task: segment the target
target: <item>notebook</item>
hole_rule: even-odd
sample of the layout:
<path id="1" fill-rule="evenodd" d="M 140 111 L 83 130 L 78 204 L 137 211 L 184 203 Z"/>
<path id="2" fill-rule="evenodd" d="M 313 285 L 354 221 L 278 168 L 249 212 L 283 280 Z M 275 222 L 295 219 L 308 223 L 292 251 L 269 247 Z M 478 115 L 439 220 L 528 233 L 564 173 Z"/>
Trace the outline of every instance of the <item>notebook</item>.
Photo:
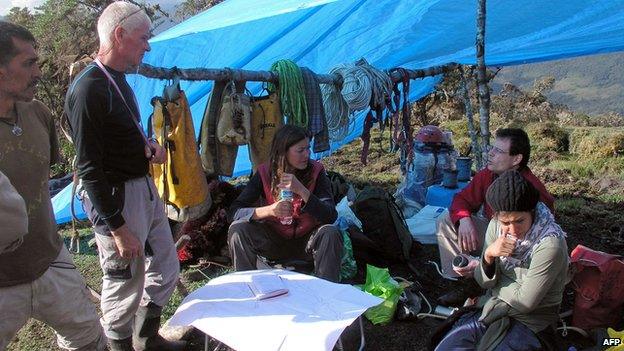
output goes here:
<path id="1" fill-rule="evenodd" d="M 249 286 L 252 292 L 257 300 L 262 300 L 279 296 L 285 295 L 289 292 L 282 279 L 279 275 L 269 272 L 267 273 L 262 273 L 251 276 L 251 282 Z"/>

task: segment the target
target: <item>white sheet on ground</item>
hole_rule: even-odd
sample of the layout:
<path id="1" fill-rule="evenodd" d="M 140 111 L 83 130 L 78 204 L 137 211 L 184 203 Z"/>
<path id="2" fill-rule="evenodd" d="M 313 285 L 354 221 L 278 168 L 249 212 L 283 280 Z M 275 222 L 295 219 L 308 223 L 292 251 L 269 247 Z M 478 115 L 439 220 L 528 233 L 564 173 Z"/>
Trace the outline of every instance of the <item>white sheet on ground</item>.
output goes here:
<path id="1" fill-rule="evenodd" d="M 253 350 L 331 350 L 344 329 L 369 307 L 375 306 L 384 301 L 350 285 L 333 283 L 311 276 L 283 270 L 271 270 L 282 278 L 289 291 L 288 295 L 262 300 L 256 300 L 249 286 L 252 277 L 267 270 L 257 270 L 232 273 L 211 280 L 206 285 L 187 296 L 169 322 L 170 325 L 191 325 L 238 351 Z"/>

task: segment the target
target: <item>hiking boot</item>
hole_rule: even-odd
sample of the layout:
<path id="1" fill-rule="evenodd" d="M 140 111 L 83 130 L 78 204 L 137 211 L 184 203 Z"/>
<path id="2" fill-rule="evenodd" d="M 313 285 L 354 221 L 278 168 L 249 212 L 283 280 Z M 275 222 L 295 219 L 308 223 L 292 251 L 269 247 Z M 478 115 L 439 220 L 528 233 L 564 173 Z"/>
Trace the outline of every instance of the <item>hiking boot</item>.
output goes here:
<path id="1" fill-rule="evenodd" d="M 162 310 L 162 307 L 150 303 L 146 306 L 140 306 L 137 311 L 135 316 L 134 331 L 132 341 L 132 345 L 135 351 L 180 351 L 184 350 L 186 346 L 186 342 L 182 341 L 171 341 L 167 340 L 158 334 Z"/>
<path id="2" fill-rule="evenodd" d="M 484 290 L 477 283 L 473 278 L 465 278 L 457 282 L 453 288 L 453 290 L 441 296 L 437 299 L 438 304 L 443 306 L 452 307 L 462 307 L 467 299 L 477 297 L 483 294 Z"/>
<path id="3" fill-rule="evenodd" d="M 111 351 L 134 351 L 132 344 L 132 337 L 128 337 L 128 338 L 118 340 L 112 339 L 109 338 L 107 342 L 108 348 Z"/>

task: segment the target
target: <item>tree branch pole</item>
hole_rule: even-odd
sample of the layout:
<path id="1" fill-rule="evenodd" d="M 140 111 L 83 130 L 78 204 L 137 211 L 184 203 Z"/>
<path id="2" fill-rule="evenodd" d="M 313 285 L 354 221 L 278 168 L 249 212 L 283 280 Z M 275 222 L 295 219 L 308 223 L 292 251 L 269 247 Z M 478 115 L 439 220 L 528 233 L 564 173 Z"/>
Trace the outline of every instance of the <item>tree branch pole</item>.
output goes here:
<path id="1" fill-rule="evenodd" d="M 476 53 L 477 57 L 477 81 L 479 96 L 480 108 L 479 106 L 480 122 L 482 151 L 482 160 L 487 160 L 487 151 L 489 146 L 490 136 L 489 125 L 490 97 L 489 90 L 486 79 L 486 68 L 484 56 L 485 56 L 485 33 L 486 11 L 486 0 L 478 0 L 477 17 Z"/>
<path id="2" fill-rule="evenodd" d="M 278 83 L 279 77 L 277 73 L 269 71 L 257 71 L 229 68 L 220 69 L 204 68 L 192 68 L 188 69 L 155 67 L 148 64 L 141 64 L 137 72 L 127 72 L 130 73 L 137 73 L 145 77 L 164 80 L 171 80 L 175 78 L 191 81 L 204 81 L 208 80 L 221 81 L 252 81 Z M 409 74 L 410 79 L 417 79 L 442 74 L 457 68 L 459 65 L 455 63 L 450 63 L 445 65 L 431 67 L 424 69 L 406 70 Z M 326 84 L 342 85 L 342 78 L 336 74 L 316 74 L 319 83 Z M 402 77 L 400 73 L 395 71 L 391 75 L 391 79 L 395 82 L 401 81 Z"/>
<path id="3" fill-rule="evenodd" d="M 481 149 L 479 145 L 478 134 L 475 128 L 474 123 L 473 112 L 472 105 L 465 75 L 464 68 L 461 66 L 459 67 L 461 80 L 460 85 L 461 93 L 464 101 L 465 107 L 465 111 L 467 119 L 468 129 L 471 140 L 471 144 L 473 155 L 475 155 L 475 159 L 477 167 L 477 169 L 481 169 L 483 164 L 482 159 Z"/>

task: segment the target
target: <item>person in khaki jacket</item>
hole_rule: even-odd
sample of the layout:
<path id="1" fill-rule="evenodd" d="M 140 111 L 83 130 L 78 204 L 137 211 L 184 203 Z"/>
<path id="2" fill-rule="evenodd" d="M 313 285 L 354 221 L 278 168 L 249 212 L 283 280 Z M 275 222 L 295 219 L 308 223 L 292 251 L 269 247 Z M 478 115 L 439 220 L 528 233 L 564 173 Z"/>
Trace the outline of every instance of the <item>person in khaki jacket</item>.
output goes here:
<path id="1" fill-rule="evenodd" d="M 53 116 L 45 105 L 34 99 L 35 90 L 41 75 L 38 65 L 35 38 L 26 28 L 0 20 L 0 170 L 24 202 L 19 201 L 7 182 L 2 181 L 2 196 L 7 196 L 13 205 L 3 199 L 0 203 L 2 222 L 9 221 L 12 227 L 0 225 L 0 239 L 9 241 L 9 251 L 4 244 L 0 245 L 4 250 L 0 255 L 0 350 L 4 350 L 19 330 L 31 318 L 38 319 L 54 329 L 59 347 L 70 350 L 104 350 L 106 342 L 95 307 L 90 300 L 85 281 L 74 265 L 70 254 L 57 232 L 48 186 L 51 165 L 59 160 L 58 146 Z M 20 245 L 16 245 L 15 236 L 24 234 Z M 23 216 L 27 213 L 27 223 Z"/>
<path id="2" fill-rule="evenodd" d="M 438 344 L 435 351 L 456 350 L 556 350 L 553 338 L 565 287 L 567 281 L 568 255 L 565 233 L 557 223 L 551 211 L 540 199 L 539 191 L 519 171 L 511 170 L 500 175 L 487 190 L 486 199 L 494 214 L 488 226 L 481 256 L 474 271 L 475 281 L 488 292 L 478 300 L 476 310 L 465 310 Z"/>

